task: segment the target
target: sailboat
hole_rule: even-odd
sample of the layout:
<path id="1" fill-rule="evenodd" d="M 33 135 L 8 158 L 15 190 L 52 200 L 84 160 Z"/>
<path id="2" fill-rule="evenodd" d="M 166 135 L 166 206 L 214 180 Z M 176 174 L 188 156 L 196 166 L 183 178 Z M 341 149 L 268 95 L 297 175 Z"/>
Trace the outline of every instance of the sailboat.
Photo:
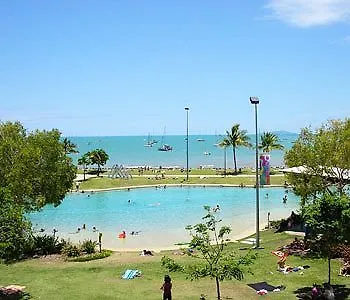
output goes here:
<path id="1" fill-rule="evenodd" d="M 153 147 L 153 144 L 157 143 L 158 141 L 154 139 L 151 139 L 151 137 L 150 133 L 148 134 L 147 143 L 143 146 L 148 147 Z"/>
<path id="2" fill-rule="evenodd" d="M 173 150 L 172 146 L 168 145 L 169 144 L 164 143 L 165 139 L 165 134 L 166 130 L 164 127 L 164 133 L 162 137 L 162 144 L 158 149 L 158 151 L 171 151 Z"/>
<path id="3" fill-rule="evenodd" d="M 173 147 L 167 144 L 163 144 L 162 146 L 158 148 L 158 151 L 172 151 L 173 149 L 171 148 Z"/>
<path id="4" fill-rule="evenodd" d="M 213 145 L 217 147 L 219 147 L 221 140 L 221 135 L 218 135 L 216 131 L 215 130 L 216 141 Z"/>

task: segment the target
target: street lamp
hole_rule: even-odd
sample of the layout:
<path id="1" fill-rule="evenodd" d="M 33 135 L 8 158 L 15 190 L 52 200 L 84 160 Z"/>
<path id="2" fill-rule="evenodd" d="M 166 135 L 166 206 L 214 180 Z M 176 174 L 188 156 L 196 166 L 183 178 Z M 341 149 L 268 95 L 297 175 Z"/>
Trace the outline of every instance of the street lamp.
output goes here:
<path id="1" fill-rule="evenodd" d="M 186 114 L 187 118 L 187 122 L 186 139 L 186 172 L 186 178 L 188 182 L 189 180 L 189 108 L 187 107 L 185 107 Z"/>
<path id="2" fill-rule="evenodd" d="M 259 185 L 258 164 L 258 136 L 257 115 L 257 106 L 259 103 L 259 98 L 257 97 L 250 97 L 250 103 L 255 105 L 255 131 L 256 139 L 255 143 L 256 148 L 256 152 L 255 156 L 256 160 L 256 164 L 255 168 L 256 174 L 256 181 L 255 185 L 256 189 L 256 242 L 256 246 L 254 246 L 258 249 L 260 245 L 259 232 Z"/>

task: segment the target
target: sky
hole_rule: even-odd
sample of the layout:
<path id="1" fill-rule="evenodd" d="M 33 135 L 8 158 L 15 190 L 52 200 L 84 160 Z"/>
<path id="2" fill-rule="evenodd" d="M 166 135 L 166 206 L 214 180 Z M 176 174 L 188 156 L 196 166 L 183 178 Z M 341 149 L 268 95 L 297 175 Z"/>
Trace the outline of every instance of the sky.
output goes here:
<path id="1" fill-rule="evenodd" d="M 344 119 L 350 116 L 349 92 L 350 66 L 350 0 L 227 0 L 215 1 L 199 0 L 153 1 L 105 0 L 101 1 L 83 0 L 48 1 L 44 0 L 13 0 L 0 2 L 0 118 L 2 122 L 19 120 L 28 130 L 57 128 L 66 136 L 136 135 L 185 134 L 187 123 L 185 107 L 189 107 L 189 134 L 221 134 L 236 123 L 249 132 L 255 132 L 254 106 L 249 103 L 249 96 L 258 96 L 260 100 L 258 107 L 258 131 L 282 130 L 296 132 L 307 125 L 316 128 L 330 119 Z"/>

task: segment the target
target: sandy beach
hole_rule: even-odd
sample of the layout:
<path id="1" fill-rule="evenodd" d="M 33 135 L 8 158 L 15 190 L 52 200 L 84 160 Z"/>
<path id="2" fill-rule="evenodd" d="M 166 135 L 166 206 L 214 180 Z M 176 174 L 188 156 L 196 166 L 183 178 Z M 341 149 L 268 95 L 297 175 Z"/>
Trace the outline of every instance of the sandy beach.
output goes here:
<path id="1" fill-rule="evenodd" d="M 190 234 L 183 228 L 176 228 L 178 229 L 164 230 L 157 230 L 156 232 L 142 231 L 138 235 L 133 235 L 129 232 L 126 232 L 126 238 L 118 238 L 119 232 L 103 232 L 102 240 L 103 248 L 104 248 L 116 251 L 140 251 L 144 249 L 160 252 L 162 250 L 174 250 L 185 247 L 190 240 Z M 254 234 L 256 229 L 255 220 L 255 214 L 250 214 L 248 215 L 241 215 L 229 224 L 224 224 L 230 226 L 232 231 L 228 238 L 232 241 L 240 240 Z M 83 229 L 76 233 L 71 233 L 59 232 L 58 236 L 72 241 L 78 243 L 87 239 L 98 240 L 98 236 L 99 232 L 94 232 L 90 229 Z M 288 217 L 293 209 L 291 208 L 287 208 L 283 210 L 277 210 L 271 211 L 271 215 L 270 220 L 276 220 Z M 263 230 L 267 225 L 267 221 L 265 212 L 260 213 L 260 230 Z"/>

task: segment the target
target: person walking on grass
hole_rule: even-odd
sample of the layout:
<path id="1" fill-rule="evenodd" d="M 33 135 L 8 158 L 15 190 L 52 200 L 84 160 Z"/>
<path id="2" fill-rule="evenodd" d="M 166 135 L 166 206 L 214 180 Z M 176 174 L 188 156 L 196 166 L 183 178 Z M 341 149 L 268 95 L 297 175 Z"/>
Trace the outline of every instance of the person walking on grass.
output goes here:
<path id="1" fill-rule="evenodd" d="M 161 288 L 162 291 L 163 289 L 163 300 L 172 300 L 172 296 L 171 292 L 172 286 L 171 279 L 169 275 L 165 275 L 164 280 L 164 282 Z"/>

